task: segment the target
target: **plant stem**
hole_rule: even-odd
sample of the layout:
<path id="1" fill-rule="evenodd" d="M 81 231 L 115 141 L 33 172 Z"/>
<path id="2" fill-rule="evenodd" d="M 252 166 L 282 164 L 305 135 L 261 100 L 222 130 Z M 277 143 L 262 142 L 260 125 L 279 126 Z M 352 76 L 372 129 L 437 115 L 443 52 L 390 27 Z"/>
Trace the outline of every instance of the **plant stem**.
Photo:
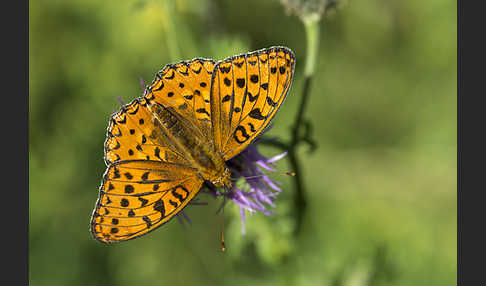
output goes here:
<path id="1" fill-rule="evenodd" d="M 307 55 L 305 69 L 304 74 L 306 78 L 313 76 L 315 68 L 315 64 L 317 60 L 317 55 L 319 44 L 319 25 L 321 17 L 318 13 L 314 13 L 301 17 L 305 27 L 307 43 Z"/>
<path id="2" fill-rule="evenodd" d="M 177 43 L 177 38 L 174 27 L 175 14 L 176 16 L 174 5 L 171 1 L 163 1 L 161 5 L 162 5 L 166 12 L 166 16 L 164 19 L 165 24 L 167 39 L 166 41 L 171 62 L 175 62 L 181 60 L 179 49 Z"/>
<path id="3" fill-rule="evenodd" d="M 300 162 L 297 156 L 297 147 L 303 140 L 299 133 L 304 124 L 304 116 L 307 104 L 308 104 L 312 79 L 314 73 L 317 56 L 319 41 L 319 29 L 320 15 L 316 14 L 311 14 L 302 18 L 306 32 L 307 46 L 307 51 L 304 75 L 304 85 L 301 99 L 296 117 L 295 123 L 292 129 L 292 135 L 288 151 L 288 157 L 293 170 L 296 174 L 294 178 L 295 193 L 294 198 L 294 204 L 296 211 L 296 222 L 295 235 L 299 235 L 302 225 L 307 205 L 306 193 L 302 173 Z"/>

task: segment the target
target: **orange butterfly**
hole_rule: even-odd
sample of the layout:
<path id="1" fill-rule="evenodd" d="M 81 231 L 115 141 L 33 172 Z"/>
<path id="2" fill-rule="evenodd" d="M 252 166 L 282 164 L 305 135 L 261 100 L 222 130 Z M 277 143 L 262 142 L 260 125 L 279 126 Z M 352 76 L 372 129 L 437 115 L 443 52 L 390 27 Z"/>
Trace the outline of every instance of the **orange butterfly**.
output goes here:
<path id="1" fill-rule="evenodd" d="M 107 167 L 100 188 L 100 192 L 91 220 L 91 233 L 99 242 L 109 243 L 133 239 L 152 231 L 168 221 L 184 208 L 197 194 L 206 180 L 217 186 L 231 188 L 230 172 L 224 163 L 246 148 L 267 126 L 285 99 L 293 78 L 295 59 L 293 52 L 285 47 L 273 47 L 227 58 L 216 63 L 209 59 L 195 59 L 167 65 L 156 76 L 152 84 L 146 89 L 143 97 L 137 98 L 112 115 L 108 125 L 104 156 Z"/>

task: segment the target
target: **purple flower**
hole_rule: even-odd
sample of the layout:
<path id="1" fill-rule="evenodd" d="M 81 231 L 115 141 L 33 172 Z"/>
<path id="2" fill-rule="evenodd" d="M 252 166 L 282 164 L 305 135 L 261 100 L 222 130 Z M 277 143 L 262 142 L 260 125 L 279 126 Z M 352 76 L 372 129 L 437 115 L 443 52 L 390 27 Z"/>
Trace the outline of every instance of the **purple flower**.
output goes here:
<path id="1" fill-rule="evenodd" d="M 276 162 L 286 156 L 287 152 L 281 154 L 268 159 L 258 152 L 256 141 L 247 147 L 243 152 L 226 162 L 226 163 L 232 174 L 232 180 L 236 181 L 232 188 L 223 192 L 217 190 L 214 186 L 208 185 L 209 193 L 218 196 L 222 196 L 236 204 L 239 208 L 242 224 L 242 235 L 245 235 L 245 228 L 246 210 L 250 215 L 256 212 L 260 212 L 266 215 L 274 213 L 268 209 L 267 206 L 275 207 L 274 199 L 282 190 L 278 187 L 279 183 L 274 181 L 267 175 L 263 172 L 264 170 L 272 172 L 276 171 L 274 168 Z"/>

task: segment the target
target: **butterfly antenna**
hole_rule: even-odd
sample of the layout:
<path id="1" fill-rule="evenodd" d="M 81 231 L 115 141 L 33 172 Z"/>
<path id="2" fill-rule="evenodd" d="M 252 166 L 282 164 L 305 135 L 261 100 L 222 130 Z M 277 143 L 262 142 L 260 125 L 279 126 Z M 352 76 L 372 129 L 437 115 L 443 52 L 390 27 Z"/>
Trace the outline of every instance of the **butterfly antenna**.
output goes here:
<path id="1" fill-rule="evenodd" d="M 119 103 L 123 106 L 125 105 L 125 104 L 120 96 L 117 96 L 117 99 Z"/>
<path id="2" fill-rule="evenodd" d="M 279 172 L 277 173 L 271 173 L 271 175 L 285 175 L 294 176 L 297 174 L 294 172 Z M 262 174 L 264 175 L 260 175 L 244 177 L 243 178 L 247 179 L 251 179 L 263 177 L 264 176 L 268 174 Z M 237 179 L 239 178 L 230 178 L 230 180 L 235 181 L 239 180 Z"/>
<path id="3" fill-rule="evenodd" d="M 223 201 L 222 218 L 221 235 L 221 248 L 222 252 L 225 252 L 226 250 L 224 239 L 224 207 L 226 198 L 227 197 L 223 196 Z"/>

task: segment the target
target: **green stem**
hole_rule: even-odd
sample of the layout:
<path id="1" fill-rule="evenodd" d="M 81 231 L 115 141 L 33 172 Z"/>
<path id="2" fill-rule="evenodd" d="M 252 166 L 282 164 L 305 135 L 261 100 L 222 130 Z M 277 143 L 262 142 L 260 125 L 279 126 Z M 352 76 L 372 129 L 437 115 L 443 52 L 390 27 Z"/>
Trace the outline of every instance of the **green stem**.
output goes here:
<path id="1" fill-rule="evenodd" d="M 177 43 L 177 37 L 175 33 L 174 24 L 175 10 L 174 5 L 172 1 L 163 1 L 162 4 L 166 11 L 166 15 L 165 19 L 167 40 L 166 41 L 168 48 L 169 55 L 172 62 L 180 61 L 181 57 Z"/>
<path id="2" fill-rule="evenodd" d="M 305 27 L 307 42 L 307 55 L 304 74 L 305 77 L 310 77 L 314 74 L 316 61 L 317 61 L 317 55 L 319 44 L 319 31 L 320 33 L 319 24 L 321 18 L 319 14 L 316 13 L 312 14 L 301 17 Z"/>
<path id="3" fill-rule="evenodd" d="M 294 178 L 295 191 L 294 200 L 294 204 L 296 211 L 296 223 L 295 234 L 298 235 L 301 231 L 307 204 L 304 182 L 302 178 L 302 171 L 300 162 L 297 155 L 297 146 L 303 141 L 299 133 L 299 132 L 304 124 L 304 116 L 306 107 L 309 100 L 310 90 L 312 79 L 315 69 L 315 65 L 317 60 L 319 41 L 319 32 L 320 14 L 311 14 L 302 18 L 305 27 L 307 42 L 307 51 L 304 75 L 304 85 L 301 99 L 298 111 L 296 117 L 295 124 L 292 129 L 292 136 L 288 152 L 290 164 L 296 174 Z"/>

